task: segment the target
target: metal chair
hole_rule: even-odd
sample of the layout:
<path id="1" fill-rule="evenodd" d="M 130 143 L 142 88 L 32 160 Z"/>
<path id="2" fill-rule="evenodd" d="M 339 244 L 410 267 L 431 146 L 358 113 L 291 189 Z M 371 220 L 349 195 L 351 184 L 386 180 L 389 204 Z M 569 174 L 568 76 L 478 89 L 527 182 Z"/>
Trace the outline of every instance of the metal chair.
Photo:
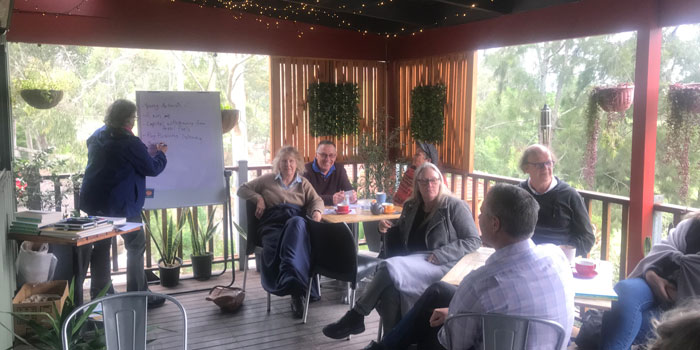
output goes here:
<path id="1" fill-rule="evenodd" d="M 457 350 L 452 343 L 452 334 L 459 334 L 462 330 L 457 326 L 460 322 L 455 322 L 456 319 L 471 318 L 477 319 L 482 323 L 483 350 L 526 350 L 528 333 L 531 323 L 548 326 L 557 336 L 556 346 L 554 346 L 550 349 L 561 349 L 565 338 L 565 332 L 563 328 L 559 323 L 549 320 L 536 318 L 498 314 L 480 313 L 459 313 L 448 317 L 445 322 L 444 327 L 446 338 L 448 342 L 447 348 L 451 350 Z"/>
<path id="2" fill-rule="evenodd" d="M 256 255 L 256 262 L 258 261 L 257 258 L 262 256 L 262 242 L 258 234 L 259 219 L 255 215 L 256 203 L 249 201 L 245 201 L 246 205 L 246 226 L 245 228 L 247 232 L 246 251 L 246 256 L 244 260 L 244 268 L 243 290 L 246 290 L 247 277 L 249 264 L 248 259 L 249 255 L 255 253 Z M 271 309 L 271 294 L 267 291 L 267 312 L 269 313 Z"/>
<path id="3" fill-rule="evenodd" d="M 68 334 L 71 321 L 82 312 L 97 304 L 102 304 L 102 308 L 105 336 L 105 341 L 107 350 L 125 349 L 130 350 L 146 350 L 147 314 L 148 297 L 160 297 L 169 300 L 179 308 L 183 317 L 183 349 L 187 349 L 187 314 L 181 303 L 173 297 L 168 295 L 144 291 L 121 293 L 107 296 L 94 300 L 79 307 L 69 314 L 62 326 L 62 346 L 64 350 L 69 350 L 69 339 Z"/>
<path id="4" fill-rule="evenodd" d="M 348 302 L 351 310 L 354 306 L 355 298 L 355 290 L 358 282 L 364 277 L 372 273 L 374 267 L 381 259 L 364 256 L 358 256 L 356 241 L 352 232 L 346 223 L 320 223 L 309 220 L 307 226 L 310 240 L 312 259 L 312 269 L 309 280 L 310 286 L 315 276 L 321 275 L 350 283 Z M 310 287 L 306 296 L 303 319 L 303 324 L 307 321 L 310 292 Z"/>

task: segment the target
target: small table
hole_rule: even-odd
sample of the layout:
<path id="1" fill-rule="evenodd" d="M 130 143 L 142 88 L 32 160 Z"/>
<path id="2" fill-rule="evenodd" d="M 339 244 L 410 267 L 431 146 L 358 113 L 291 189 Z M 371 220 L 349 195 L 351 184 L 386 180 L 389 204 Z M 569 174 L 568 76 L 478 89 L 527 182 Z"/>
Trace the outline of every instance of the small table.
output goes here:
<path id="1" fill-rule="evenodd" d="M 596 261 L 598 274 L 594 278 L 588 279 L 584 279 L 574 278 L 574 288 L 575 292 L 574 305 L 580 308 L 584 308 L 589 307 L 604 310 L 610 310 L 612 301 L 618 299 L 612 287 L 612 263 L 608 261 Z M 474 270 L 484 265 L 486 260 L 495 251 L 493 248 L 481 247 L 476 251 L 466 255 L 440 280 L 455 285 L 459 285 L 465 276 Z"/>
<path id="2" fill-rule="evenodd" d="M 371 212 L 360 209 L 359 206 L 351 206 L 351 212 L 347 214 L 327 213 L 322 214 L 322 221 L 330 223 L 339 223 L 344 222 L 350 224 L 355 224 L 361 222 L 368 222 L 384 220 L 391 220 L 399 218 L 403 207 L 397 206 L 394 207 L 395 209 L 394 213 L 388 214 L 373 215 Z M 333 210 L 335 207 L 326 207 L 326 211 Z"/>
<path id="3" fill-rule="evenodd" d="M 77 281 L 81 281 L 74 284 L 74 300 L 77 305 L 83 305 L 83 289 L 82 282 L 86 278 L 81 270 L 80 257 L 80 251 L 79 247 L 94 243 L 106 239 L 110 239 L 116 236 L 137 231 L 141 229 L 141 225 L 134 227 L 133 223 L 127 223 L 122 231 L 119 227 L 115 227 L 113 231 L 75 239 L 50 236 L 43 236 L 39 234 L 23 234 L 8 232 L 8 239 L 20 241 L 28 241 L 38 243 L 44 243 L 66 245 L 72 246 L 72 270 L 73 278 Z"/>

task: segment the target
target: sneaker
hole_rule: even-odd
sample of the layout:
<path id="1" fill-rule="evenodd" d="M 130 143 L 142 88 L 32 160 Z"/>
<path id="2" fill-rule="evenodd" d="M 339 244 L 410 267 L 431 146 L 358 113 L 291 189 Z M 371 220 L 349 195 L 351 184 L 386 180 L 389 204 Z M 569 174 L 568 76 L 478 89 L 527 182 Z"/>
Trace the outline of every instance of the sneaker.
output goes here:
<path id="1" fill-rule="evenodd" d="M 350 310 L 338 321 L 328 325 L 323 328 L 323 334 L 332 339 L 341 339 L 346 338 L 350 335 L 355 334 L 359 334 L 365 331 L 364 320 L 364 316 L 354 310 Z"/>
<path id="2" fill-rule="evenodd" d="M 152 296 L 150 296 L 149 295 L 147 304 L 149 310 L 150 309 L 157 308 L 163 306 L 165 302 L 165 298 Z"/>
<path id="3" fill-rule="evenodd" d="M 304 307 L 303 300 L 301 296 L 295 296 L 293 295 L 291 299 L 291 306 L 292 314 L 294 318 L 300 319 L 303 317 Z"/>

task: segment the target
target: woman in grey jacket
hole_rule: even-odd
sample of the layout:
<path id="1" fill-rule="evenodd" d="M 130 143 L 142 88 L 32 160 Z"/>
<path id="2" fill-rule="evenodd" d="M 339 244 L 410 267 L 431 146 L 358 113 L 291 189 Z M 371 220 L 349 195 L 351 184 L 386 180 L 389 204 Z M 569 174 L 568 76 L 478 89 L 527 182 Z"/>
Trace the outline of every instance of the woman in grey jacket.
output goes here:
<path id="1" fill-rule="evenodd" d="M 376 307 L 381 316 L 384 329 L 388 332 L 400 319 L 402 309 L 407 311 L 427 287 L 442 278 L 459 259 L 480 247 L 481 243 L 473 218 L 465 202 L 452 196 L 444 184 L 443 175 L 433 163 L 424 163 L 416 172 L 412 197 L 405 202 L 401 216 L 396 225 L 386 222 L 379 223 L 379 231 L 387 235 L 385 248 L 388 258 L 379 264 L 371 283 L 367 286 L 352 310 L 348 311 L 339 321 L 324 327 L 323 333 L 330 338 L 341 339 L 351 334 L 358 334 L 364 331 L 364 318 Z"/>

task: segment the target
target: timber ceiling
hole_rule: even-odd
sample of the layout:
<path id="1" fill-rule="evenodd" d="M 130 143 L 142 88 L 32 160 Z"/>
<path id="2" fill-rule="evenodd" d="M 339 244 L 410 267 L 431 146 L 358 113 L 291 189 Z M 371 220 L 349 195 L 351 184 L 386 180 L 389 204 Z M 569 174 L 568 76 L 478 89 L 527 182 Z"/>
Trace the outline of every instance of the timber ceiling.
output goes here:
<path id="1" fill-rule="evenodd" d="M 415 34 L 425 29 L 457 25 L 496 17 L 508 14 L 574 2 L 579 0 L 344 0 L 340 1 L 326 0 L 177 0 L 202 6 L 228 9 L 233 12 L 235 19 L 237 14 L 247 13 L 265 16 L 274 19 L 290 20 L 299 23 L 341 28 L 366 33 L 371 33 L 391 36 Z"/>

